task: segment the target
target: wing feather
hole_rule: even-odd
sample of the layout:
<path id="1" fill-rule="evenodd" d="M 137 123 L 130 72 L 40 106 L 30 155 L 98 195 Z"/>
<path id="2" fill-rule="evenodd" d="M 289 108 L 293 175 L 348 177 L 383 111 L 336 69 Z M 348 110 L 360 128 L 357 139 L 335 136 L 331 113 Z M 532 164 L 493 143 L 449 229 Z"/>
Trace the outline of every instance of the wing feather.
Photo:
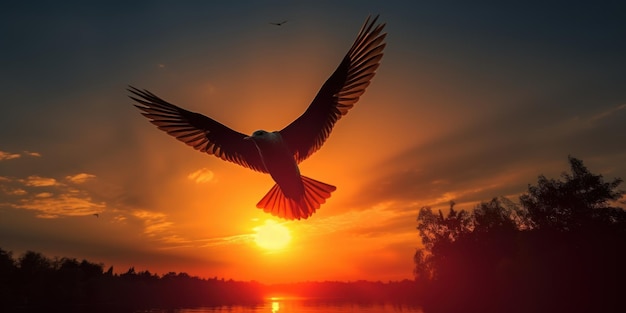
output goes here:
<path id="1" fill-rule="evenodd" d="M 159 129 L 201 152 L 214 155 L 224 160 L 232 162 L 257 171 L 267 173 L 260 156 L 253 142 L 245 139 L 246 135 L 235 131 L 224 125 L 206 116 L 186 110 L 165 101 L 148 91 L 129 86 L 128 91 L 133 94 L 129 97 L 138 103 L 134 105 L 143 112 L 140 113 Z"/>
<path id="2" fill-rule="evenodd" d="M 304 160 L 321 147 L 330 134 L 335 123 L 350 110 L 363 94 L 373 78 L 382 58 L 385 45 L 384 40 L 387 34 L 382 32 L 385 24 L 376 24 L 378 15 L 371 20 L 369 16 L 358 34 L 355 41 L 339 66 L 322 87 L 312 102 L 304 113 L 289 125 L 280 131 L 281 135 L 293 153 L 298 163 Z"/>

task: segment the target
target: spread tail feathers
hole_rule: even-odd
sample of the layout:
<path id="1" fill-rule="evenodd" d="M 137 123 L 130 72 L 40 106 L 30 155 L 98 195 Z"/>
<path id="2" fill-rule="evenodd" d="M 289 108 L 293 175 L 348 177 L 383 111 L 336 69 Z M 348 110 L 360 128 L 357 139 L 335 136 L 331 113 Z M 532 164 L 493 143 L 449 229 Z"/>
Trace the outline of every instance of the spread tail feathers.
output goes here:
<path id="1" fill-rule="evenodd" d="M 314 213 L 326 199 L 330 197 L 332 192 L 336 190 L 335 186 L 329 185 L 301 175 L 305 190 L 302 199 L 293 199 L 285 196 L 279 186 L 276 183 L 265 196 L 258 202 L 257 207 L 273 215 L 290 220 L 297 219 L 306 219 Z"/>

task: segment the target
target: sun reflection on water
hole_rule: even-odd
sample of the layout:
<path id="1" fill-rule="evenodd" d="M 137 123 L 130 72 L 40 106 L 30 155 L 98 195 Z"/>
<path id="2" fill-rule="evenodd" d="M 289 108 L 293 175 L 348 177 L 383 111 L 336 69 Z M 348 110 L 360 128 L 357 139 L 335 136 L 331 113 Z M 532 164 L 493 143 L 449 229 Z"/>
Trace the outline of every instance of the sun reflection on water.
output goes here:
<path id="1" fill-rule="evenodd" d="M 272 301 L 271 306 L 271 311 L 272 313 L 276 313 L 279 312 L 280 307 L 280 303 L 277 301 Z"/>
<path id="2" fill-rule="evenodd" d="M 275 297 L 269 297 L 269 300 L 271 304 L 271 313 L 278 313 L 280 309 L 280 302 L 282 299 L 282 297 L 278 297 L 274 296 Z"/>

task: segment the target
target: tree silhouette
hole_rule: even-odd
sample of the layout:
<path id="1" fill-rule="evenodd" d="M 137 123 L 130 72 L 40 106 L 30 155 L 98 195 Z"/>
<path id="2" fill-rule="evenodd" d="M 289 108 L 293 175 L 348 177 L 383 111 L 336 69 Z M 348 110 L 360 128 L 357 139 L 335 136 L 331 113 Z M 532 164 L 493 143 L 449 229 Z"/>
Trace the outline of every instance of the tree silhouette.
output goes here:
<path id="1" fill-rule="evenodd" d="M 14 299 L 17 297 L 15 293 L 15 275 L 16 269 L 15 262 L 12 257 L 12 253 L 4 250 L 0 248 L 0 309 L 4 306 L 7 307 L 14 304 L 16 300 L 8 300 L 10 299 Z"/>
<path id="2" fill-rule="evenodd" d="M 448 215 L 434 214 L 430 208 L 422 208 L 418 216 L 418 229 L 424 248 L 417 250 L 414 258 L 416 279 L 426 285 L 421 291 L 427 311 L 500 312 L 626 312 L 626 304 L 621 299 L 619 286 L 626 280 L 626 211 L 616 205 L 624 193 L 617 189 L 622 179 L 605 182 L 602 175 L 591 174 L 579 159 L 568 157 L 572 173 L 563 173 L 560 180 L 539 176 L 537 186 L 529 185 L 528 192 L 520 196 L 520 206 L 503 197 L 480 204 L 470 212 L 456 211 L 452 202 Z"/>
<path id="3" fill-rule="evenodd" d="M 27 311 L 72 311 L 79 308 L 94 309 L 114 312 L 156 308 L 192 307 L 214 305 L 259 303 L 264 298 L 259 283 L 203 279 L 183 273 L 170 273 L 160 276 L 147 270 L 137 272 L 133 266 L 127 272 L 119 275 L 114 274 L 112 266 L 104 273 L 103 265 L 90 262 L 86 260 L 79 261 L 73 258 L 60 258 L 50 259 L 38 252 L 28 251 L 16 260 L 12 259 L 12 253 L 0 249 L 0 312 Z"/>
<path id="4" fill-rule="evenodd" d="M 602 175 L 595 175 L 589 172 L 581 160 L 569 156 L 572 174 L 562 173 L 563 180 L 549 179 L 542 175 L 539 177 L 537 186 L 529 186 L 528 193 L 520 197 L 521 205 L 527 210 L 534 227 L 549 230 L 565 231 L 600 226 L 609 226 L 618 220 L 624 221 L 624 211 L 610 205 L 623 196 L 623 191 L 616 190 L 623 180 L 617 178 L 610 182 L 604 182 Z"/>

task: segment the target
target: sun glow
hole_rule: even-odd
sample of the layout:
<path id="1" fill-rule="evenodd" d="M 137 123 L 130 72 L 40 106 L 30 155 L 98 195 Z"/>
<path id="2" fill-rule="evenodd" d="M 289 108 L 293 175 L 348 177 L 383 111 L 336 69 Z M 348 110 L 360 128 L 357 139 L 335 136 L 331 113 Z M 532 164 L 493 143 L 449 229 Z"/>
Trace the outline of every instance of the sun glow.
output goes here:
<path id="1" fill-rule="evenodd" d="M 273 301 L 271 305 L 272 313 L 276 313 L 279 312 L 280 308 L 280 303 L 277 301 Z"/>
<path id="2" fill-rule="evenodd" d="M 255 237 L 255 241 L 258 246 L 265 249 L 270 250 L 279 250 L 287 246 L 291 239 L 291 236 L 288 228 L 272 220 L 266 220 L 265 224 L 254 228 L 256 232 Z"/>

